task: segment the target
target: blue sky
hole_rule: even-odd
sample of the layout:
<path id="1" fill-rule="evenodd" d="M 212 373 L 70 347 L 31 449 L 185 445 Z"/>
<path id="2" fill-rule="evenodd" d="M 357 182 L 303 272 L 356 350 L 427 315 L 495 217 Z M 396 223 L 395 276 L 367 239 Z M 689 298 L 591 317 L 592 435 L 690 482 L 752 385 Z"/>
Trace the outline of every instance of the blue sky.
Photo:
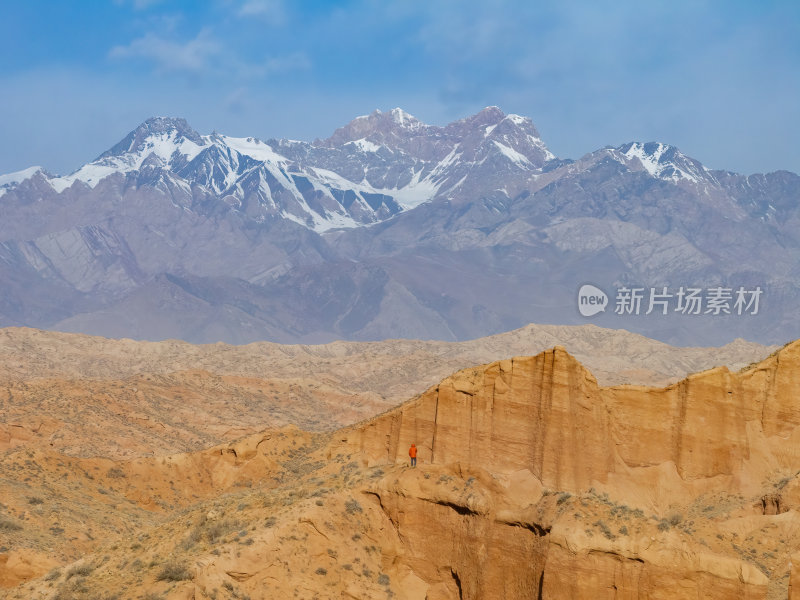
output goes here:
<path id="1" fill-rule="evenodd" d="M 576 158 L 601 146 L 636 140 L 669 142 L 709 166 L 747 173 L 786 169 L 800 173 L 800 1 L 615 0 L 572 1 L 358 0 L 338 2 L 291 0 L 123 0 L 64 2 L 29 1 L 0 3 L 0 174 L 37 164 L 63 174 L 96 157 L 153 114 L 185 117 L 197 131 L 310 140 L 328 135 L 357 115 L 399 106 L 426 122 L 442 125 L 491 105 L 532 118 L 546 143 L 557 156 Z"/>

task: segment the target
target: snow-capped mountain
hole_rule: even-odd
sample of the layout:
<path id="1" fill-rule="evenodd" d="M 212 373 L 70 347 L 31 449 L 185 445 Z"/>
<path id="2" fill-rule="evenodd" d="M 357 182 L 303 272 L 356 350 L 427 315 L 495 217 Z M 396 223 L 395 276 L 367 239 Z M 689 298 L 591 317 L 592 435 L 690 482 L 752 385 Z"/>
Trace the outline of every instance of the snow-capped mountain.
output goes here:
<path id="1" fill-rule="evenodd" d="M 0 175 L 0 196 L 9 189 L 41 172 L 43 173 L 44 169 L 40 166 L 34 166 L 23 170 L 2 175 Z"/>
<path id="2" fill-rule="evenodd" d="M 309 143 L 281 140 L 262 141 L 254 137 L 236 138 L 218 134 L 200 135 L 183 119 L 158 117 L 147 120 L 112 148 L 67 176 L 46 178 L 51 187 L 59 193 L 77 184 L 93 188 L 102 180 L 116 174 L 136 174 L 152 185 L 167 176 L 190 192 L 192 186 L 199 186 L 232 208 L 259 222 L 280 216 L 319 232 L 376 223 L 443 195 L 456 195 L 461 187 L 487 182 L 481 171 L 491 169 L 491 180 L 499 176 L 535 176 L 553 156 L 547 149 L 530 120 L 490 107 L 470 118 L 441 127 L 427 125 L 398 108 L 386 113 L 378 111 L 355 119 L 326 140 Z M 34 168 L 1 179 L 6 190 L 42 171 Z"/>
<path id="3" fill-rule="evenodd" d="M 611 309 L 595 317 L 598 324 L 626 328 L 674 343 L 718 343 L 737 335 L 770 343 L 800 336 L 796 315 L 800 307 L 800 177 L 788 171 L 748 176 L 708 169 L 676 148 L 660 142 L 635 142 L 599 149 L 573 161 L 552 155 L 530 119 L 490 107 L 445 126 L 428 125 L 399 108 L 357 117 L 327 138 L 306 142 L 197 133 L 184 119 L 160 117 L 145 121 L 117 144 L 68 176 L 55 176 L 38 166 L 0 177 L 0 325 L 26 325 L 116 336 L 242 342 L 264 339 L 289 342 L 406 337 L 462 339 L 504 331 L 530 322 L 585 323 L 574 306 L 577 286 L 589 281 L 613 294 L 614 287 L 747 286 L 763 289 L 765 308 L 751 319 L 666 316 L 662 319 L 615 315 Z"/>
<path id="4" fill-rule="evenodd" d="M 682 180 L 697 183 L 704 180 L 715 181 L 708 171 L 700 162 L 685 155 L 672 145 L 655 142 L 646 143 L 633 142 L 622 145 L 615 151 L 629 161 L 638 161 L 642 168 L 652 176 L 667 181 L 677 182 Z"/>

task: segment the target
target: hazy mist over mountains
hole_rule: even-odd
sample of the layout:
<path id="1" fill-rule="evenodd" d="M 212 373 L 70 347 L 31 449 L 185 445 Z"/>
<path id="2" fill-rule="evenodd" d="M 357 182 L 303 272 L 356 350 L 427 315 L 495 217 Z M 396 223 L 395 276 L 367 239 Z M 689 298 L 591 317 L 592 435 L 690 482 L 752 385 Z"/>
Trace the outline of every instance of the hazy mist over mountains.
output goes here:
<path id="1" fill-rule="evenodd" d="M 184 119 L 159 117 L 145 121 L 120 142 L 70 175 L 54 176 L 37 167 L 0 177 L 0 203 L 5 217 L 0 224 L 0 326 L 21 325 L 118 337 L 242 343 L 264 339 L 282 342 L 408 338 L 460 340 L 501 332 L 530 323 L 595 324 L 638 332 L 667 342 L 690 345 L 722 344 L 739 336 L 769 344 L 800 336 L 796 312 L 800 305 L 800 237 L 798 233 L 799 175 L 785 171 L 747 176 L 709 169 L 667 144 L 634 142 L 600 149 L 572 161 L 551 154 L 531 120 L 490 107 L 443 127 L 427 125 L 400 109 L 358 117 L 325 139 L 307 142 L 200 135 Z M 590 283 L 607 296 L 605 309 L 587 317 L 579 312 L 578 289 Z"/>

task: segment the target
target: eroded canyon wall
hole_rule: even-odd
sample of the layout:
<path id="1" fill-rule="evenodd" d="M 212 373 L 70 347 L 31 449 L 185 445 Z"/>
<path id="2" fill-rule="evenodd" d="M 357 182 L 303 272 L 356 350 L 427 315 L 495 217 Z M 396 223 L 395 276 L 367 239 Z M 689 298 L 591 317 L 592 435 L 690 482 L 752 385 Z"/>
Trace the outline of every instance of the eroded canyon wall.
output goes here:
<path id="1" fill-rule="evenodd" d="M 733 374 L 725 367 L 694 374 L 664 389 L 635 386 L 598 387 L 595 378 L 560 346 L 533 357 L 514 358 L 458 372 L 403 406 L 338 434 L 332 449 L 356 452 L 369 466 L 406 464 L 411 443 L 418 445 L 420 466 L 485 474 L 477 479 L 487 482 L 485 494 L 472 493 L 459 499 L 430 498 L 413 485 L 384 486 L 375 491 L 383 509 L 407 544 L 402 560 L 444 598 L 486 598 L 506 584 L 508 598 L 766 598 L 771 580 L 752 557 L 723 554 L 682 535 L 663 533 L 651 523 L 652 531 L 627 537 L 595 536 L 541 508 L 544 496 L 553 492 L 580 494 L 601 490 L 609 502 L 644 509 L 657 521 L 669 509 L 715 493 L 742 497 L 760 493 L 770 479 L 795 477 L 800 469 L 800 343 L 793 343 L 751 368 Z M 514 494 L 490 481 L 512 481 L 532 477 L 527 495 Z M 765 498 L 764 515 L 794 511 L 779 495 Z M 471 559 L 450 551 L 454 540 L 461 540 Z M 447 575 L 459 580 L 458 595 L 450 595 Z M 515 557 L 516 567 L 488 557 Z"/>

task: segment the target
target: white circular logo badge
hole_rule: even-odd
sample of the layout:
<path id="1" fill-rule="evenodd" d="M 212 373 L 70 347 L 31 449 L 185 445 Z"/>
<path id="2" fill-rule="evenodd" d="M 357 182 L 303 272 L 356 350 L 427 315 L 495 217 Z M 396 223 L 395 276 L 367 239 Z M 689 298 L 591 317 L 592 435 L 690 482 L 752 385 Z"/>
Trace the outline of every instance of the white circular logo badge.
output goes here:
<path id="1" fill-rule="evenodd" d="M 581 315 L 585 317 L 590 317 L 605 310 L 608 303 L 608 297 L 604 291 L 593 285 L 589 284 L 584 284 L 580 289 L 578 293 L 578 308 Z"/>

